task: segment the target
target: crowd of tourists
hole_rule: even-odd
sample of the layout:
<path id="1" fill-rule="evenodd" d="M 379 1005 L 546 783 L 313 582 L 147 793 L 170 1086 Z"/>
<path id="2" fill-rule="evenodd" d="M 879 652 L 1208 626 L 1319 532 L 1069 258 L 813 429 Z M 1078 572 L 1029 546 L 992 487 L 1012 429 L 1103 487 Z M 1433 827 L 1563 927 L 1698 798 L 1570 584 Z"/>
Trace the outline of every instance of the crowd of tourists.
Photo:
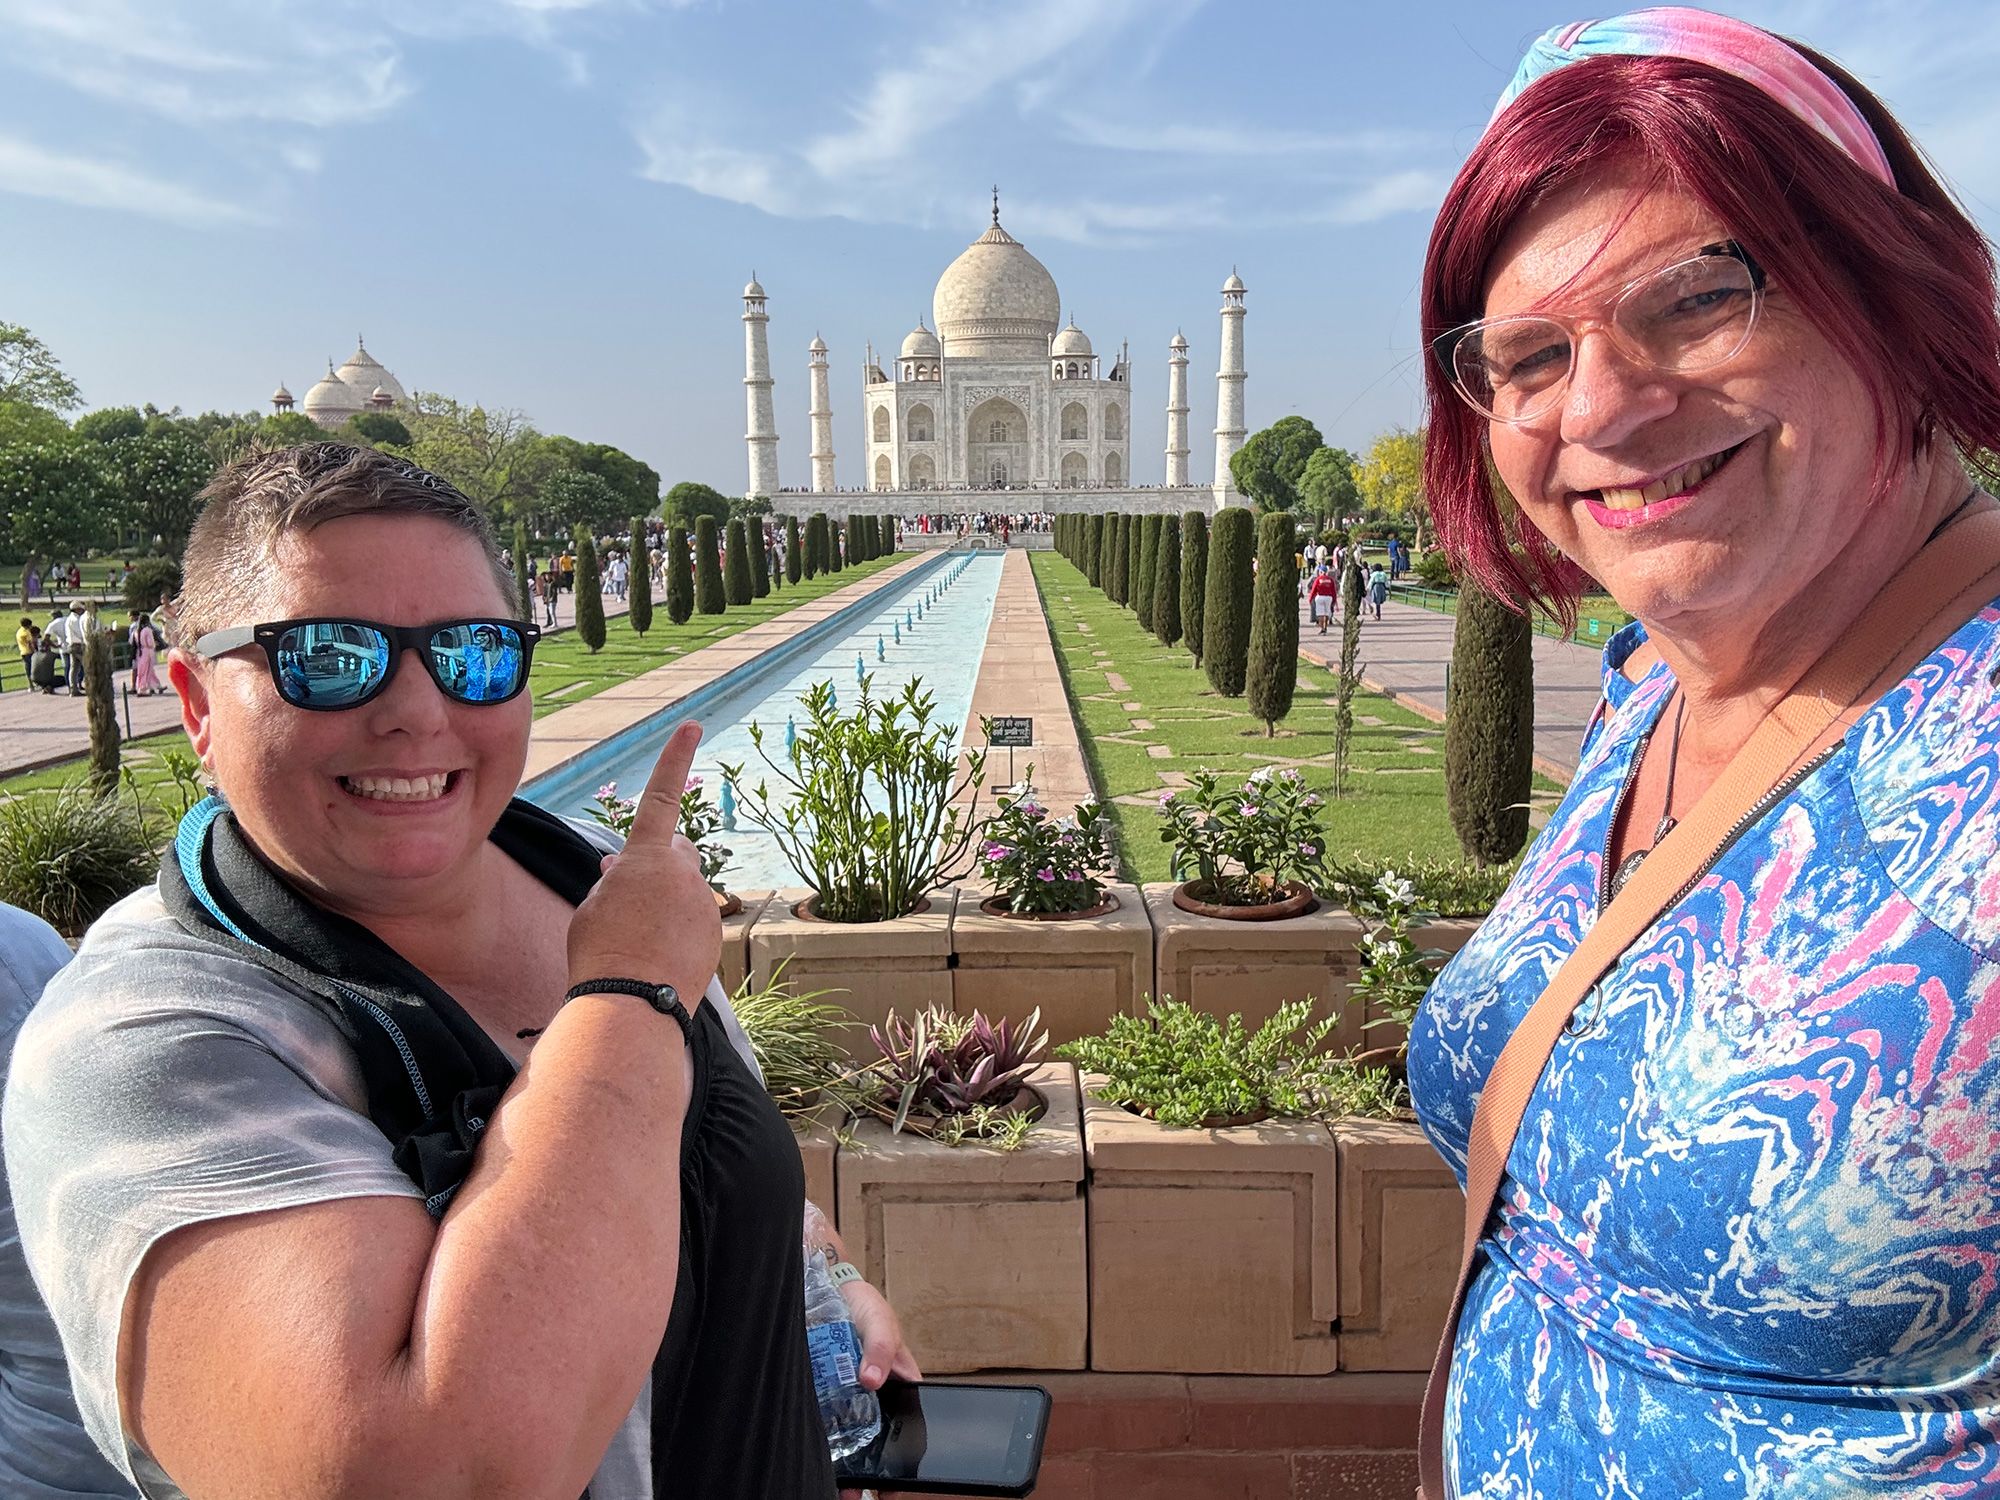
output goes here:
<path id="1" fill-rule="evenodd" d="M 1053 512 L 1020 512 L 962 511 L 918 514 L 913 524 L 919 535 L 954 535 L 961 538 L 971 535 L 997 535 L 1007 540 L 1013 532 L 1047 533 L 1053 528 Z"/>
<path id="2" fill-rule="evenodd" d="M 97 604 L 73 599 L 66 609 L 56 609 L 45 624 L 26 614 L 20 616 L 15 637 L 27 688 L 49 695 L 85 696 L 85 649 L 92 636 L 114 628 L 128 650 L 130 691 L 137 696 L 162 696 L 169 690 L 159 672 L 159 659 L 167 644 L 165 618 L 156 623 L 151 611 L 130 610 L 121 626 L 112 627 L 100 622 Z"/>

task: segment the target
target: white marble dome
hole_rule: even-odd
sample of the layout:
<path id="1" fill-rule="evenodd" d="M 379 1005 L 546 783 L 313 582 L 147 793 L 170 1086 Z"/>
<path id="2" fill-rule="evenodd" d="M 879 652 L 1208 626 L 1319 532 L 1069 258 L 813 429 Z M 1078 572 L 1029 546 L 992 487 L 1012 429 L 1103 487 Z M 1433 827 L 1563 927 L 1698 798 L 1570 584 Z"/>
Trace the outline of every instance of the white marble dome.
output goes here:
<path id="1" fill-rule="evenodd" d="M 950 265 L 937 282 L 933 300 L 934 319 L 946 354 L 956 358 L 1043 359 L 1060 322 L 1061 305 L 1056 284 L 1045 266 L 999 224 L 997 220 Z"/>
<path id="2" fill-rule="evenodd" d="M 366 409 L 367 404 L 362 392 L 350 385 L 334 371 L 329 360 L 328 373 L 308 390 L 301 405 L 304 414 L 326 428 L 339 427 L 350 417 Z"/>
<path id="3" fill-rule="evenodd" d="M 337 370 L 337 377 L 354 390 L 359 407 L 368 405 L 370 396 L 378 389 L 387 393 L 396 405 L 408 404 L 407 394 L 394 375 L 371 356 L 358 339 L 356 352 Z"/>
<path id="4" fill-rule="evenodd" d="M 1051 353 L 1056 356 L 1092 356 L 1093 350 L 1090 339 L 1072 322 L 1057 334 L 1051 348 Z"/>
<path id="5" fill-rule="evenodd" d="M 919 325 L 908 334 L 901 345 L 899 358 L 931 358 L 940 355 L 940 343 L 937 335 L 920 321 Z"/>

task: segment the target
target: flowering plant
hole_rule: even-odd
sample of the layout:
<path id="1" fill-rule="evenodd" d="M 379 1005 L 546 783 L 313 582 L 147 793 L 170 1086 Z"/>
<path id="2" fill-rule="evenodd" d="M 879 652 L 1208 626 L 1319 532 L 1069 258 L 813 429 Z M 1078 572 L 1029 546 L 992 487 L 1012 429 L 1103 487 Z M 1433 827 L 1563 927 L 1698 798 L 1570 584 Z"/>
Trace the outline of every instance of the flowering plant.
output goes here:
<path id="1" fill-rule="evenodd" d="M 1025 780 L 998 793 L 998 809 L 981 827 L 976 859 L 981 873 L 990 880 L 1009 911 L 1020 913 L 1077 912 L 1099 905 L 1104 896 L 1102 877 L 1114 872 L 1103 808 L 1093 801 L 1078 804 L 1072 817 L 1057 819 L 1036 798 L 1031 781 Z"/>
<path id="2" fill-rule="evenodd" d="M 1392 870 L 1384 872 L 1372 885 L 1345 885 L 1335 882 L 1335 891 L 1368 928 L 1361 941 L 1361 971 L 1347 1002 L 1375 1014 L 1362 1024 L 1364 1029 L 1393 1024 L 1408 1030 L 1446 955 L 1442 949 L 1419 949 L 1410 930 L 1436 920 L 1434 913 L 1419 909 L 1414 884 Z"/>
<path id="3" fill-rule="evenodd" d="M 1163 791 L 1159 803 L 1163 821 L 1161 838 L 1172 847 L 1171 866 L 1177 877 L 1203 884 L 1216 905 L 1262 906 L 1285 898 L 1287 882 L 1312 880 L 1322 866 L 1325 844 L 1323 798 L 1309 791 L 1297 769 L 1264 768 L 1252 773 L 1240 786 L 1224 786 L 1216 772 L 1205 768 L 1192 773 L 1188 787 Z"/>
<path id="4" fill-rule="evenodd" d="M 688 777 L 680 805 L 678 832 L 698 848 L 703 876 L 716 893 L 725 894 L 720 876 L 734 852 L 714 839 L 722 824 L 721 811 L 707 800 L 700 776 Z M 600 787 L 588 812 L 594 820 L 624 837 L 629 835 L 637 811 L 637 799 L 619 797 L 615 780 Z"/>

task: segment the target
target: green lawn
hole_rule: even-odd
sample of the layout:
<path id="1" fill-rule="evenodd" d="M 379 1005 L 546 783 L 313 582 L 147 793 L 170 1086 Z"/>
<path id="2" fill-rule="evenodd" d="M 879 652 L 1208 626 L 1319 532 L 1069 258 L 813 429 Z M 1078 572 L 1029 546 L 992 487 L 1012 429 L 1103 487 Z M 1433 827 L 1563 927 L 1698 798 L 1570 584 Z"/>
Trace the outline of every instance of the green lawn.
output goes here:
<path id="1" fill-rule="evenodd" d="M 717 616 L 693 615 L 685 625 L 674 626 L 656 601 L 654 624 L 643 638 L 634 633 L 625 615 L 608 620 L 606 644 L 600 652 L 590 654 L 571 629 L 544 638 L 537 647 L 529 685 L 537 717 L 588 697 L 659 666 L 676 657 L 729 636 L 879 572 L 899 560 L 891 556 L 775 589 L 768 597 Z M 166 749 L 190 750 L 184 735 L 176 732 L 129 742 L 122 747 L 123 765 L 134 774 L 141 797 L 170 817 L 178 817 L 182 801 L 160 755 Z M 85 775 L 86 757 L 80 756 L 44 769 L 0 780 L 0 795 L 19 795 L 51 790 Z"/>
<path id="2" fill-rule="evenodd" d="M 1572 639 L 1585 646 L 1600 647 L 1634 618 L 1605 595 L 1590 595 L 1579 601 L 1577 629 Z M 1413 579 L 1400 580 L 1391 596 L 1391 600 L 1412 604 L 1446 613 L 1455 613 L 1456 595 L 1452 591 L 1427 590 Z M 1559 626 L 1538 611 L 1530 617 L 1536 634 L 1555 639 L 1563 639 Z"/>
<path id="3" fill-rule="evenodd" d="M 1033 565 L 1064 680 L 1085 738 L 1084 752 L 1118 829 L 1127 877 L 1145 881 L 1172 879 L 1156 801 L 1159 793 L 1199 766 L 1241 776 L 1267 765 L 1298 765 L 1313 789 L 1327 796 L 1329 848 L 1336 860 L 1457 860 L 1462 857 L 1444 803 L 1443 728 L 1365 689 L 1355 695 L 1348 792 L 1332 797 L 1333 675 L 1302 661 L 1293 710 L 1270 739 L 1243 700 L 1216 696 L 1184 647 L 1165 648 L 1140 628 L 1133 612 L 1112 603 L 1060 554 L 1033 553 Z M 1553 785 L 1536 778 L 1539 791 L 1554 792 Z"/>

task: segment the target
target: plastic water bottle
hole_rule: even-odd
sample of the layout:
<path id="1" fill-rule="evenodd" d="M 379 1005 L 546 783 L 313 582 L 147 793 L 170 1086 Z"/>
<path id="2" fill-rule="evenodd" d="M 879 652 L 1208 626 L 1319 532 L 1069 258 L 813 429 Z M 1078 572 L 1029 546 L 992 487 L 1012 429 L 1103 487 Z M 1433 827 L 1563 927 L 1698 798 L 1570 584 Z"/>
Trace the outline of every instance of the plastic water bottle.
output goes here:
<path id="1" fill-rule="evenodd" d="M 817 1397 L 832 1456 L 836 1461 L 869 1446 L 881 1429 L 878 1395 L 860 1385 L 859 1375 L 863 1349 L 843 1297 L 832 1281 L 825 1220 L 816 1206 L 807 1202 L 804 1223 L 804 1289 L 808 1347 Z"/>

